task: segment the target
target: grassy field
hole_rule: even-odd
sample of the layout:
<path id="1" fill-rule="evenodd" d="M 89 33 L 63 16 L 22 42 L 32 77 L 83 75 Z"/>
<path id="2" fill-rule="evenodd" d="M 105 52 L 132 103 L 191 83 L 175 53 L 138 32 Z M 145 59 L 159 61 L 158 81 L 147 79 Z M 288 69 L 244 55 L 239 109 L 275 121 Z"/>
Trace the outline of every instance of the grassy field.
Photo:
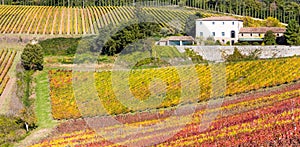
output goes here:
<path id="1" fill-rule="evenodd" d="M 53 119 L 51 113 L 51 104 L 49 96 L 49 88 L 48 73 L 45 71 L 41 71 L 37 73 L 35 77 L 36 87 L 35 91 L 36 91 L 35 110 L 37 118 L 37 125 L 41 128 L 46 128 L 55 126 L 58 123 L 54 120 Z"/>

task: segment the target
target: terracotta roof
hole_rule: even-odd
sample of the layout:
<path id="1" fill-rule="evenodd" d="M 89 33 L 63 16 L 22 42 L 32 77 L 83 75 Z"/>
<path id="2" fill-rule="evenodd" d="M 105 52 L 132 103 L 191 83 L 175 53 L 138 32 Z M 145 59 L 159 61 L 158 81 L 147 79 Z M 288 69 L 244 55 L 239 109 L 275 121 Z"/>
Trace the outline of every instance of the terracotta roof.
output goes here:
<path id="1" fill-rule="evenodd" d="M 164 42 L 169 41 L 165 38 L 164 38 L 159 41 Z"/>
<path id="2" fill-rule="evenodd" d="M 244 27 L 246 28 L 241 28 L 240 31 L 240 33 L 265 33 L 270 30 L 274 32 L 275 33 L 284 33 L 286 30 L 286 28 L 274 27 Z"/>
<path id="3" fill-rule="evenodd" d="M 209 21 L 242 21 L 242 20 L 229 16 L 224 16 L 220 17 L 211 17 L 198 19 L 196 20 Z"/>
<path id="4" fill-rule="evenodd" d="M 190 41 L 188 40 L 193 40 L 195 39 L 191 36 L 171 36 L 165 39 L 170 40 L 174 40 L 179 41 L 180 40 L 184 40 L 185 41 L 186 40 Z"/>

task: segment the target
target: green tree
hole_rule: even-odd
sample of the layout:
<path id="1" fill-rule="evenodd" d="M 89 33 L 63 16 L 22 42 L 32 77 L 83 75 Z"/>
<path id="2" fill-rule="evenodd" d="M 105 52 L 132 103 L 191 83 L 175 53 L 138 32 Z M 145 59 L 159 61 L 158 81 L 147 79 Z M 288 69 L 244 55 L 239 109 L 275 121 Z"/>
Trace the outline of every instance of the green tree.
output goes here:
<path id="1" fill-rule="evenodd" d="M 112 56 L 112 55 L 120 53 L 126 46 L 139 40 L 140 39 L 144 39 L 148 37 L 154 36 L 160 33 L 161 29 L 161 28 L 158 23 L 150 22 L 135 22 L 131 23 L 127 23 L 121 24 L 124 26 L 118 27 L 121 29 L 117 31 L 106 31 L 112 33 L 106 34 L 104 38 L 102 33 L 101 35 L 101 32 L 99 38 L 98 36 L 96 41 L 97 42 L 94 50 L 98 50 L 101 49 L 101 54 L 106 55 Z"/>
<path id="2" fill-rule="evenodd" d="M 266 32 L 264 39 L 265 45 L 275 45 L 276 43 L 276 37 L 273 32 L 273 31 L 270 30 Z"/>
<path id="3" fill-rule="evenodd" d="M 263 25 L 267 27 L 282 27 L 282 26 L 279 20 L 275 18 L 271 17 L 268 17 L 268 18 L 264 20 Z"/>
<path id="4" fill-rule="evenodd" d="M 21 60 L 22 66 L 23 66 L 25 70 L 42 70 L 43 68 L 43 51 L 42 47 L 38 44 L 29 43 L 31 44 L 27 44 L 23 51 L 22 55 L 21 56 Z"/>
<path id="5" fill-rule="evenodd" d="M 284 35 L 284 37 L 285 37 L 288 44 L 291 45 L 300 45 L 300 27 L 296 20 L 291 20 L 288 25 L 286 29 L 286 31 Z"/>
<path id="6" fill-rule="evenodd" d="M 185 25 L 184 31 L 186 35 L 193 36 L 195 39 L 196 31 L 196 27 L 195 20 L 201 18 L 202 18 L 202 14 L 199 12 L 198 12 L 194 15 L 190 15 L 187 19 Z"/>
<path id="7" fill-rule="evenodd" d="M 192 62 L 196 64 L 205 62 L 205 61 L 202 56 L 198 54 L 191 49 L 185 49 L 185 53 L 190 59 L 191 57 Z"/>
<path id="8" fill-rule="evenodd" d="M 239 49 L 235 47 L 234 50 L 233 54 L 229 55 L 226 57 L 226 61 L 231 62 L 238 61 L 242 61 L 245 57 L 245 56 L 241 54 L 242 53 L 238 50 Z"/>
<path id="9" fill-rule="evenodd" d="M 243 20 L 243 26 L 246 27 L 260 27 L 261 23 L 260 21 L 255 20 L 248 16 L 242 18 Z"/>

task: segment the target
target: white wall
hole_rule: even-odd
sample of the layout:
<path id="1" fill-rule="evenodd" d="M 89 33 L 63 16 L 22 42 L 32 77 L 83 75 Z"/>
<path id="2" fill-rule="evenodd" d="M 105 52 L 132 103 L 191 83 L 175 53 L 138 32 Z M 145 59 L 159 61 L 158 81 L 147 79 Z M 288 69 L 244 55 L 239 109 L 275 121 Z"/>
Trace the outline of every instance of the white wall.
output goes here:
<path id="1" fill-rule="evenodd" d="M 176 47 L 179 51 L 180 52 L 185 52 L 185 48 L 191 49 L 198 53 L 199 55 L 203 56 L 204 59 L 212 61 L 222 61 L 224 60 L 222 56 L 223 53 L 228 54 L 226 55 L 233 54 L 234 48 L 237 47 L 242 54 L 246 54 L 247 55 L 252 52 L 256 50 L 256 49 L 261 51 L 260 58 L 273 58 L 284 57 L 288 57 L 296 55 L 300 56 L 300 46 L 176 46 Z"/>
<path id="2" fill-rule="evenodd" d="M 213 37 L 213 33 L 211 32 L 215 32 L 215 37 L 214 35 L 215 40 L 220 40 L 221 44 L 223 39 L 225 44 L 228 41 L 234 40 L 234 42 L 237 42 L 238 40 L 239 29 L 243 27 L 243 23 L 242 21 L 212 21 L 200 20 L 196 20 L 196 37 L 200 37 L 200 32 L 203 32 L 203 37 L 206 38 L 211 36 L 212 37 Z M 235 31 L 235 38 L 231 38 L 231 31 Z M 222 36 L 222 32 L 226 33 L 225 34 L 225 36 Z M 202 24 L 199 23 L 202 22 Z M 234 24 L 231 23 L 234 22 Z M 215 24 L 212 23 L 214 22 Z M 222 23 L 224 22 L 224 24 Z"/>

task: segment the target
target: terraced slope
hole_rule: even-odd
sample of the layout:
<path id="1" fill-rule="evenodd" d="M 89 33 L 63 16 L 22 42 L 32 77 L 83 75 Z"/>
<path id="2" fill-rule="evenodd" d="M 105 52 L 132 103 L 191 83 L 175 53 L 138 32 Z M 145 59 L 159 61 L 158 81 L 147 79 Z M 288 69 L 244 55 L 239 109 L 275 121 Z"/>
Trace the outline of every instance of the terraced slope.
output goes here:
<path id="1" fill-rule="evenodd" d="M 135 7 L 123 6 L 125 7 L 113 6 L 108 6 L 98 7 L 94 6 L 83 8 L 54 7 L 52 6 L 12 6 L 2 5 L 0 8 L 0 33 L 5 34 L 68 34 L 96 34 L 99 28 L 109 24 L 117 24 L 123 21 L 132 19 L 135 15 Z M 142 11 L 153 16 L 157 22 L 161 24 L 161 26 L 169 28 L 172 27 L 182 29 L 186 20 L 188 16 L 195 13 L 195 11 L 180 9 L 170 8 L 166 8 L 148 7 L 146 8 L 142 8 Z"/>
<path id="2" fill-rule="evenodd" d="M 300 125 L 299 121 L 300 117 L 300 104 L 299 93 L 300 83 L 286 86 L 279 89 L 255 93 L 244 96 L 240 96 L 235 99 L 228 99 L 223 103 L 221 107 L 213 108 L 215 107 L 208 108 L 202 105 L 197 106 L 194 113 L 189 115 L 183 114 L 180 120 L 157 127 L 153 126 L 172 119 L 174 110 L 162 110 L 155 112 L 147 112 L 123 115 L 114 117 L 114 118 L 125 125 L 111 125 L 95 127 L 91 128 L 83 119 L 77 120 L 73 120 L 62 123 L 52 135 L 36 144 L 32 147 L 49 146 L 112 146 L 151 145 L 162 147 L 167 146 L 259 146 L 300 146 L 300 133 L 299 129 Z M 213 120 L 208 120 L 204 112 L 213 113 L 217 111 L 221 113 Z M 107 117 L 91 118 L 91 121 L 95 124 L 101 124 L 106 121 Z M 191 116 L 192 120 L 185 124 L 184 120 L 188 120 Z M 206 125 L 210 125 L 207 129 L 200 131 Z M 141 127 L 146 127 L 137 132 L 136 128 Z M 118 132 L 114 135 L 110 135 L 111 132 Z M 158 141 L 162 138 L 167 138 L 164 140 Z"/>
<path id="3" fill-rule="evenodd" d="M 161 95 L 163 98 L 157 106 L 154 98 L 153 101 L 149 101 L 146 106 L 140 105 L 135 107 L 136 110 L 142 110 L 168 107 L 182 103 L 188 103 L 198 101 L 207 101 L 211 96 L 212 86 L 211 67 L 207 65 L 197 65 L 195 68 L 197 75 L 197 79 L 193 79 L 192 68 L 188 67 L 182 67 L 182 70 L 188 71 L 186 75 L 180 77 L 176 68 L 170 67 L 155 69 L 132 70 L 128 78 L 129 86 L 131 92 L 134 97 L 140 100 L 146 100 L 150 99 L 151 93 L 149 89 L 149 85 L 153 79 L 160 79 L 166 83 L 166 96 Z M 226 90 L 224 94 L 228 96 L 283 84 L 292 82 L 300 79 L 300 72 L 298 67 L 300 66 L 300 60 L 299 56 L 294 58 L 286 58 L 267 60 L 262 60 L 242 62 L 232 63 L 226 65 Z M 78 72 L 55 70 L 49 71 L 50 89 L 50 96 L 52 104 L 52 114 L 54 119 L 61 119 L 80 118 L 82 110 L 80 109 L 83 102 L 94 102 L 94 97 L 83 94 L 75 99 L 75 90 L 73 78 L 84 82 L 91 73 L 85 72 L 76 73 Z M 102 71 L 94 74 L 95 78 L 95 85 L 97 90 L 97 94 L 105 110 L 100 110 L 95 113 L 93 108 L 88 107 L 84 112 L 90 112 L 88 116 L 111 114 L 120 114 L 130 112 L 130 109 L 124 106 L 121 101 L 126 101 L 129 96 L 127 86 L 123 86 L 128 82 L 126 80 L 122 81 L 122 80 L 114 83 L 112 79 L 113 74 L 119 73 L 121 75 L 126 75 L 126 71 L 110 72 L 112 71 Z M 184 77 L 191 87 L 186 87 L 188 95 L 181 99 L 180 100 L 182 86 L 181 79 Z M 91 89 L 84 87 L 79 91 L 82 93 L 90 92 Z M 122 93 L 122 97 L 118 97 L 118 96 L 114 89 L 118 85 L 118 92 Z M 199 87 L 199 92 L 195 93 L 192 91 L 197 91 L 197 87 Z M 197 82 L 198 77 L 199 83 Z"/>

